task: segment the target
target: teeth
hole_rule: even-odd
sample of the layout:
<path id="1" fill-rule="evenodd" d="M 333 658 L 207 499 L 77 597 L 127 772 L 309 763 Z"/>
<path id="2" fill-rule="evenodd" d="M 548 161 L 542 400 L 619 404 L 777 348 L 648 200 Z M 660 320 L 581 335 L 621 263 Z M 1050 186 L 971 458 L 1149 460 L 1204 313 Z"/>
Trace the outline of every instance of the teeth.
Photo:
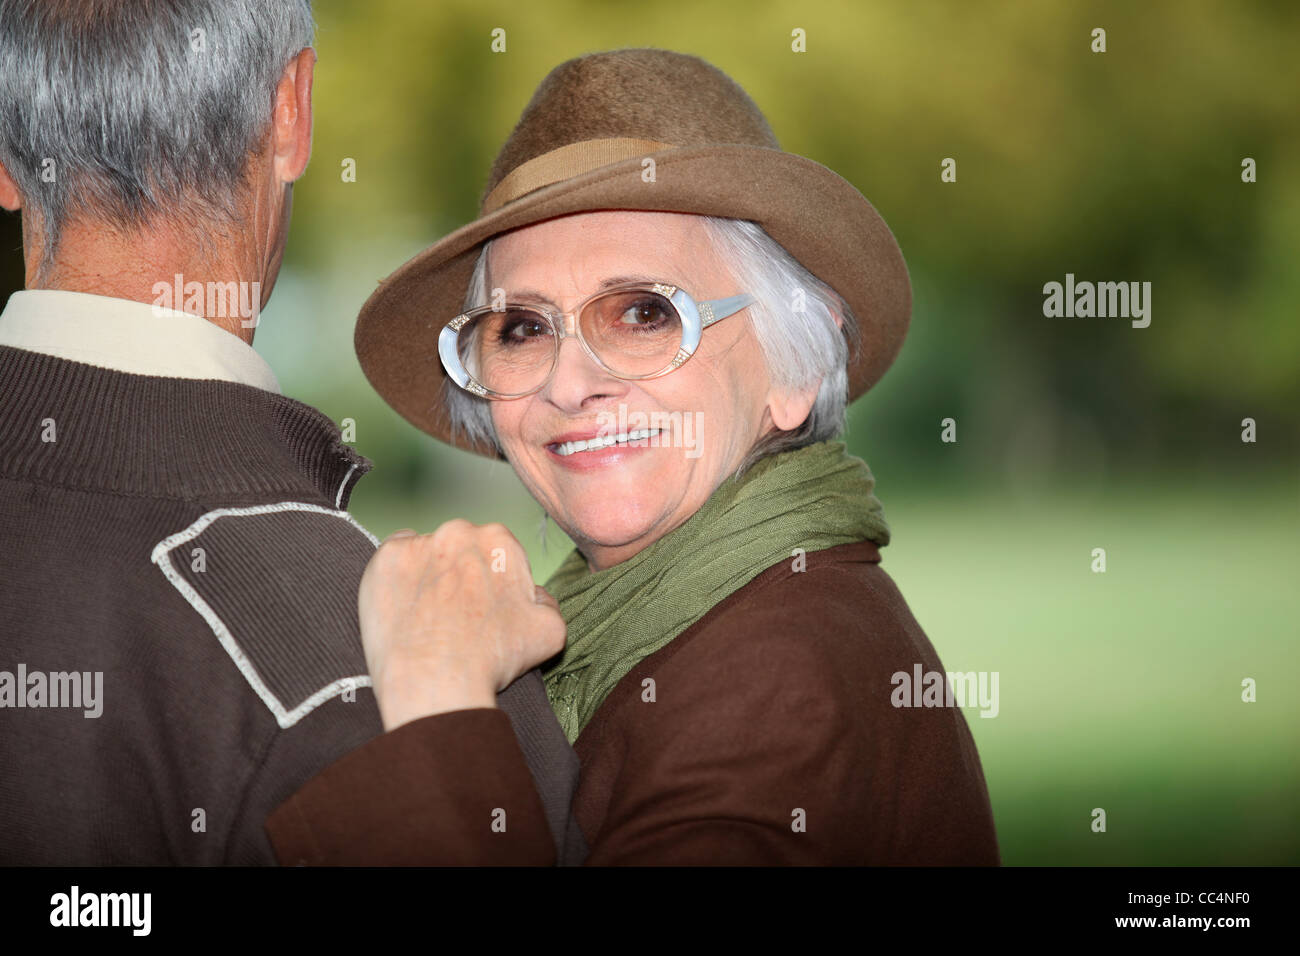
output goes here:
<path id="1" fill-rule="evenodd" d="M 660 433 L 661 429 L 651 428 L 634 430 L 616 435 L 599 436 L 588 440 L 582 440 L 567 442 L 552 446 L 555 453 L 563 457 L 579 452 L 603 449 L 617 443 L 625 443 L 649 438 Z"/>

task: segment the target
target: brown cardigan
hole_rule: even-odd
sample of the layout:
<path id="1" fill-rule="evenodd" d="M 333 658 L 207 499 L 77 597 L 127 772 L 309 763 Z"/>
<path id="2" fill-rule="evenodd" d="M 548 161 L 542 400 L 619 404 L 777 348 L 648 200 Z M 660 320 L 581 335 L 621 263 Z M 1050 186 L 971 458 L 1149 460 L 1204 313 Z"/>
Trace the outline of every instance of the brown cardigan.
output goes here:
<path id="1" fill-rule="evenodd" d="M 590 847 L 589 864 L 998 864 L 999 856 L 985 780 L 969 728 L 960 710 L 948 707 L 894 707 L 892 674 L 944 669 L 869 541 L 810 553 L 801 572 L 784 562 L 767 570 L 633 670 L 614 689 L 575 743 L 583 767 L 573 809 Z M 358 748 L 305 785 L 269 818 L 267 829 L 281 862 L 292 864 L 552 863 L 556 854 L 536 811 L 529 776 L 503 713 L 485 708 L 417 720 Z M 510 821 L 502 834 L 489 826 L 497 809 Z"/>
<path id="2" fill-rule="evenodd" d="M 367 672 L 357 615 L 357 587 L 376 546 L 341 508 L 370 463 L 341 441 L 339 427 L 321 412 L 273 392 L 238 383 L 130 374 L 10 347 L 0 347 L 0 866 L 267 865 L 278 860 L 263 825 L 269 813 L 315 775 L 384 731 L 372 690 L 351 680 Z M 579 763 L 549 705 L 540 677 L 531 671 L 499 696 L 497 714 L 537 791 L 522 812 L 544 833 L 549 822 L 567 861 L 577 826 L 568 823 Z"/>

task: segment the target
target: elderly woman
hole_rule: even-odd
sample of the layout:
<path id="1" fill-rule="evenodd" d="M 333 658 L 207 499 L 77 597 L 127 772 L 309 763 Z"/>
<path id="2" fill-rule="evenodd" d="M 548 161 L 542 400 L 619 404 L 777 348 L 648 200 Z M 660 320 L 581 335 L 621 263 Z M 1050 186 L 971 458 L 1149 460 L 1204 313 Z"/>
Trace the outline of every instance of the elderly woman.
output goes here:
<path id="1" fill-rule="evenodd" d="M 519 753 L 508 735 L 487 727 L 494 691 L 540 660 L 552 705 L 582 764 L 574 811 L 594 863 L 997 863 L 998 853 L 981 765 L 962 713 L 932 694 L 917 708 L 895 675 L 943 674 L 937 655 L 878 561 L 889 536 L 868 468 L 837 442 L 847 404 L 879 379 L 900 349 L 911 312 L 907 270 L 888 227 L 855 188 L 819 164 L 781 151 L 763 116 L 738 85 L 700 59 L 659 50 L 626 50 L 572 59 L 546 77 L 495 162 L 479 218 L 410 261 L 376 292 L 361 313 L 355 341 L 366 374 L 394 409 L 437 438 L 505 460 L 577 547 L 546 585 L 568 630 L 565 644 L 548 594 L 534 590 L 522 552 L 503 530 L 452 523 L 431 536 L 401 535 L 381 548 L 362 585 L 361 620 L 387 734 L 310 783 L 271 820 L 271 834 L 286 861 L 432 861 L 448 824 L 496 828 L 513 861 L 548 853 Z"/>

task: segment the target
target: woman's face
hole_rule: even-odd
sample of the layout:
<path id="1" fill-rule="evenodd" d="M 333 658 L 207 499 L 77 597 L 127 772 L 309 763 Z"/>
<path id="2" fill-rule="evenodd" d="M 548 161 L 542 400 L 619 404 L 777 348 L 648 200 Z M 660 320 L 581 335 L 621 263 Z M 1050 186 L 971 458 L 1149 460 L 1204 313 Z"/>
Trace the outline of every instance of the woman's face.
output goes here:
<path id="1" fill-rule="evenodd" d="M 760 437 L 775 428 L 794 428 L 806 418 L 816 392 L 790 397 L 774 392 L 746 310 L 707 328 L 695 355 L 680 368 L 658 379 L 623 381 L 603 371 L 571 336 L 562 340 L 554 374 L 545 388 L 524 398 L 490 403 L 495 429 L 507 458 L 540 505 L 575 541 L 596 571 L 627 559 L 686 521 L 738 465 Z M 509 301 L 526 301 L 568 311 L 612 280 L 644 279 L 678 285 L 698 302 L 742 293 L 714 253 L 700 217 L 674 213 L 606 211 L 566 216 L 498 236 L 489 250 L 488 283 Z M 656 436 L 575 452 L 569 442 L 651 428 L 662 428 Z"/>

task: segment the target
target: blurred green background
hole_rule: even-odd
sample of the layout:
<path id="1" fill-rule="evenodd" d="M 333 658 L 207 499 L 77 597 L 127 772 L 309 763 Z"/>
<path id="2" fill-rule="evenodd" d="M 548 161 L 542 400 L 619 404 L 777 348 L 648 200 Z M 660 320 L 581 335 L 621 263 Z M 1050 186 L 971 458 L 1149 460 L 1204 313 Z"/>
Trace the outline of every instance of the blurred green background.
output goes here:
<path id="1" fill-rule="evenodd" d="M 288 261 L 256 340 L 289 394 L 356 424 L 356 447 L 377 463 L 351 500 L 356 516 L 381 537 L 405 525 L 428 531 L 451 516 L 504 521 L 528 548 L 541 582 L 570 546 L 554 527 L 541 539 L 541 512 L 506 466 L 445 448 L 399 419 L 368 388 L 350 346 L 355 314 L 378 280 L 432 241 L 473 218 L 490 162 L 539 80 L 574 54 L 625 46 L 659 46 L 702 55 L 735 78 L 765 111 L 784 147 L 830 166 L 861 189 L 889 221 L 909 262 L 916 296 L 912 334 L 895 368 L 851 411 L 849 446 L 870 463 L 895 537 L 883 559 L 949 669 L 1000 672 L 1000 714 L 993 720 L 965 711 L 981 753 L 1006 864 L 1300 864 L 1300 560 L 1300 322 L 1300 124 L 1295 117 L 1300 4 L 1213 2 L 651 2 L 320 0 L 314 160 L 297 191 Z M 1079 280 L 1152 282 L 1152 325 L 1134 330 L 1125 319 L 1045 319 L 1042 286 L 1070 272 Z M 958 443 L 940 442 L 940 419 L 957 419 Z M 940 182 L 940 161 L 957 159 L 957 183 Z M 1241 182 L 1242 158 L 1258 162 L 1258 183 Z M 1090 52 L 1092 28 L 1107 30 L 1107 52 Z M 1094 807 L 1107 810 L 1107 833 L 1090 831 Z M 1241 681 L 1257 680 L 1258 702 L 1241 702 Z M 1090 571 L 1095 547 L 1107 549 L 1107 573 Z M 792 29 L 806 30 L 807 53 L 791 53 Z M 1241 442 L 1244 417 L 1258 422 L 1258 442 Z M 491 52 L 491 30 L 505 28 L 507 52 Z M 356 182 L 341 179 L 345 159 L 356 161 Z"/>

